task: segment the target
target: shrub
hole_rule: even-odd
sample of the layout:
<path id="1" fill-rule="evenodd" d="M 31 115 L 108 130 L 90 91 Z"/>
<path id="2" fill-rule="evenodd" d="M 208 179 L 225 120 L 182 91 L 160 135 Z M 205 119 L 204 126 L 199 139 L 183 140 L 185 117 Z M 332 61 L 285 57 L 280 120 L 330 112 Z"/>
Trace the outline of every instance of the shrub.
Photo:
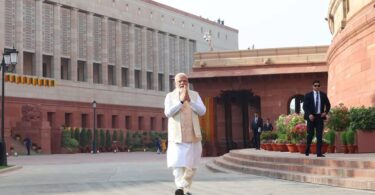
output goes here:
<path id="1" fill-rule="evenodd" d="M 351 130 L 350 130 L 346 132 L 346 141 L 348 145 L 354 145 L 355 139 L 355 131 Z"/>
<path id="2" fill-rule="evenodd" d="M 363 106 L 359 108 L 352 108 L 350 111 L 350 121 L 351 121 L 350 125 L 350 129 L 355 130 L 360 129 L 358 130 L 367 131 L 374 131 L 375 129 L 375 107 L 370 107 L 366 108 Z"/>
<path id="3" fill-rule="evenodd" d="M 329 145 L 332 146 L 335 144 L 335 138 L 336 136 L 334 131 L 333 130 L 329 130 L 326 134 L 325 132 L 325 138 L 328 142 Z"/>
<path id="4" fill-rule="evenodd" d="M 118 139 L 117 130 L 114 130 L 112 136 L 112 141 L 118 141 Z"/>
<path id="5" fill-rule="evenodd" d="M 68 149 L 66 150 L 72 151 L 76 150 L 79 144 L 78 141 L 73 138 L 71 138 L 71 131 L 64 129 L 62 132 L 61 145 L 62 147 Z"/>
<path id="6" fill-rule="evenodd" d="M 347 145 L 348 143 L 346 133 L 347 135 L 347 131 L 343 131 L 340 136 L 341 136 L 341 140 L 343 144 L 343 145 Z"/>
<path id="7" fill-rule="evenodd" d="M 119 142 L 120 146 L 124 146 L 124 133 L 121 129 L 120 131 L 120 135 Z"/>
<path id="8" fill-rule="evenodd" d="M 327 127 L 335 131 L 340 132 L 345 130 L 349 127 L 350 121 L 349 112 L 348 108 L 343 105 L 342 103 L 330 110 L 329 119 L 327 125 Z"/>
<path id="9" fill-rule="evenodd" d="M 104 148 L 105 148 L 105 133 L 103 129 L 100 129 L 99 134 L 100 134 L 99 143 L 99 147 Z"/>
<path id="10" fill-rule="evenodd" d="M 80 140 L 80 129 L 79 128 L 75 128 L 74 131 L 74 137 L 72 137 L 78 141 Z"/>
<path id="11" fill-rule="evenodd" d="M 80 137 L 79 141 L 79 145 L 82 147 L 86 147 L 88 144 L 88 139 L 86 129 L 82 129 L 81 133 L 80 131 L 79 139 Z"/>
<path id="12" fill-rule="evenodd" d="M 109 147 L 110 149 L 112 145 L 110 131 L 108 130 L 106 130 L 105 139 L 105 148 L 109 149 Z"/>

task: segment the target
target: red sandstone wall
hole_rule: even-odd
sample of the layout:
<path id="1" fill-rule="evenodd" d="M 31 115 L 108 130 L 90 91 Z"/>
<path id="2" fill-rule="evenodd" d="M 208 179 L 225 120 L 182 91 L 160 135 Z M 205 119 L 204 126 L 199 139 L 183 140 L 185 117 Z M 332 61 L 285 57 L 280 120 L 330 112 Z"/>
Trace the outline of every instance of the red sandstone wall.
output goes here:
<path id="1" fill-rule="evenodd" d="M 375 8 L 373 3 L 365 7 L 350 20 L 347 23 L 346 27 L 334 37 L 333 41 L 329 49 L 328 54 L 327 62 L 329 66 L 328 89 L 328 94 L 331 100 L 333 106 L 343 103 L 347 106 L 351 107 L 355 106 L 356 107 L 364 105 L 367 106 L 375 106 Z"/>
<path id="2" fill-rule="evenodd" d="M 281 114 L 287 114 L 288 110 L 288 104 L 292 97 L 296 95 L 303 95 L 312 90 L 312 82 L 315 80 L 320 80 L 321 84 L 321 90 L 327 92 L 327 73 L 315 73 L 313 74 L 273 75 L 264 76 L 242 77 L 220 78 L 198 79 L 190 80 L 194 85 L 194 89 L 199 92 L 202 97 L 216 97 L 220 95 L 221 91 L 230 90 L 252 90 L 255 95 L 261 97 L 261 118 L 270 118 L 272 122 Z M 233 141 L 237 142 L 239 147 L 242 147 L 242 118 L 239 105 L 232 104 L 232 129 Z M 224 152 L 225 146 L 225 130 L 224 109 L 221 105 L 217 105 L 217 145 L 219 154 Z M 249 108 L 249 117 L 253 117 L 253 108 Z"/>

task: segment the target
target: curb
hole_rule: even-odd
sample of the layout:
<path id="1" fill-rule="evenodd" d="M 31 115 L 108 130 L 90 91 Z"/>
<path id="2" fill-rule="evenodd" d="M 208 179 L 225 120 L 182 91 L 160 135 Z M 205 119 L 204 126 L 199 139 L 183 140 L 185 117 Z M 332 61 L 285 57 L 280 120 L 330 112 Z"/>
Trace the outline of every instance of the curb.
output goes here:
<path id="1" fill-rule="evenodd" d="M 17 170 L 22 168 L 22 166 L 14 165 L 9 166 L 11 167 L 0 169 L 0 174 L 8 172 Z"/>

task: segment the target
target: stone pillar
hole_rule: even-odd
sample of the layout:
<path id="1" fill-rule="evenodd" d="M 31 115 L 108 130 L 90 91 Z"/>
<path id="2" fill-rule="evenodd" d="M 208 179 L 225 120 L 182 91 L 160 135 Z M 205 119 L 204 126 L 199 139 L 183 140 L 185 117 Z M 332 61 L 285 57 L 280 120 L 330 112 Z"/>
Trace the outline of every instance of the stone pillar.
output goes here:
<path id="1" fill-rule="evenodd" d="M 0 0 L 0 7 L 3 8 L 3 12 L 0 12 L 0 18 L 3 18 L 1 19 L 0 20 L 0 47 L 1 55 L 5 47 L 5 39 L 4 41 L 5 37 L 5 2 L 4 0 Z"/>
<path id="2" fill-rule="evenodd" d="M 77 74 L 78 70 L 77 66 L 78 60 L 78 9 L 76 8 L 72 8 L 71 13 L 71 51 L 70 55 L 71 65 L 71 79 L 72 81 L 76 81 L 78 80 L 78 76 Z"/>
<path id="3" fill-rule="evenodd" d="M 16 66 L 16 70 L 17 74 L 23 74 L 23 64 L 24 60 L 23 55 L 23 15 L 23 0 L 17 0 L 16 5 L 16 43 L 15 48 L 19 51 L 17 59 L 18 63 Z"/>
<path id="4" fill-rule="evenodd" d="M 102 84 L 108 85 L 108 17 L 103 17 L 102 20 L 102 57 L 101 62 L 102 60 Z"/>
<path id="5" fill-rule="evenodd" d="M 121 76 L 122 58 L 122 30 L 121 26 L 122 24 L 120 20 L 117 20 L 116 23 L 116 62 L 115 66 L 116 72 L 116 84 L 117 86 L 121 86 L 121 82 L 122 74 Z"/>
<path id="6" fill-rule="evenodd" d="M 43 43 L 42 36 L 42 0 L 38 0 L 36 1 L 35 18 L 36 25 L 35 28 L 36 31 L 35 34 L 35 75 L 39 77 L 42 77 L 43 75 L 43 52 L 42 41 Z"/>
<path id="7" fill-rule="evenodd" d="M 194 54 L 192 54 L 190 53 L 189 46 L 189 40 L 187 37 L 185 40 L 185 58 L 186 74 L 190 74 L 188 73 L 192 70 L 190 70 L 190 64 L 193 62 L 190 62 L 190 56 Z"/>
<path id="8" fill-rule="evenodd" d="M 173 66 L 175 66 L 175 70 L 178 70 L 174 72 L 176 73 L 176 74 L 180 72 L 181 72 L 180 56 L 180 51 L 181 53 L 180 46 L 180 37 L 178 36 L 176 36 L 176 42 L 175 46 L 176 48 L 175 63 L 177 63 Z"/>
<path id="9" fill-rule="evenodd" d="M 141 74 L 142 83 L 141 88 L 143 89 L 147 89 L 147 57 L 148 53 L 147 48 L 148 50 L 147 44 L 148 40 L 147 39 L 147 29 L 146 27 L 142 27 L 142 36 L 141 34 L 142 40 L 142 57 Z"/>
<path id="10" fill-rule="evenodd" d="M 53 74 L 54 79 L 60 80 L 61 78 L 61 40 L 60 33 L 61 29 L 60 20 L 60 12 L 61 6 L 60 4 L 56 4 L 54 7 L 54 51 L 53 62 L 54 76 Z"/>
<path id="11" fill-rule="evenodd" d="M 129 87 L 134 88 L 135 86 L 134 70 L 135 62 L 135 26 L 132 22 L 129 26 L 129 59 L 130 57 L 129 64 Z"/>
<path id="12" fill-rule="evenodd" d="M 93 51 L 94 53 L 93 46 L 93 13 L 88 13 L 87 18 L 87 79 L 88 83 L 93 83 Z"/>
<path id="13" fill-rule="evenodd" d="M 154 40 L 154 45 L 153 49 L 154 57 L 153 76 L 153 87 L 155 91 L 158 91 L 158 84 L 159 86 L 158 79 L 158 67 L 160 66 L 159 61 L 159 57 L 158 53 L 159 47 L 159 43 L 158 36 L 159 32 L 155 30 L 153 38 Z"/>
<path id="14" fill-rule="evenodd" d="M 164 51 L 165 57 L 165 64 L 164 75 L 165 91 L 168 92 L 170 91 L 170 78 L 169 80 L 170 72 L 169 68 L 170 66 L 170 62 L 169 43 L 169 35 L 167 32 L 165 35 L 165 44 L 166 46 Z"/>

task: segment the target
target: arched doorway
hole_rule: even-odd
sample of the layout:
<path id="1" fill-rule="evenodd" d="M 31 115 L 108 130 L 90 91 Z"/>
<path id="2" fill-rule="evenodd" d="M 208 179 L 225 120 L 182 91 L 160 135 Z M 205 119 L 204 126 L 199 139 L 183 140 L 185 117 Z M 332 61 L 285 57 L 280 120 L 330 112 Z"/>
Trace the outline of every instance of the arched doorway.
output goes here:
<path id="1" fill-rule="evenodd" d="M 303 104 L 304 96 L 299 94 L 294 96 L 289 100 L 289 101 L 287 105 L 288 105 L 288 112 L 286 113 L 291 114 L 295 113 L 300 114 L 304 113 L 303 108 Z"/>

